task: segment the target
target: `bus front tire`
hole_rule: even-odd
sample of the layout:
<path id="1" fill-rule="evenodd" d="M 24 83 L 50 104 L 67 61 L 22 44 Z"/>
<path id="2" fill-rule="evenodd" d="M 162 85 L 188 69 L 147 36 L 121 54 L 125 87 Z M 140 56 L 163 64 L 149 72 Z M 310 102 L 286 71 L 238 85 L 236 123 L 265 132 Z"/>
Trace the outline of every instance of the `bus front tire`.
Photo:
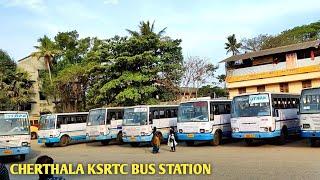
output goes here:
<path id="1" fill-rule="evenodd" d="M 60 145 L 62 147 L 67 146 L 69 144 L 70 140 L 69 136 L 62 136 L 60 140 L 59 146 Z"/>
<path id="2" fill-rule="evenodd" d="M 45 143 L 45 146 L 48 147 L 53 147 L 54 143 Z"/>
<path id="3" fill-rule="evenodd" d="M 220 131 L 216 131 L 214 134 L 214 138 L 211 142 L 211 145 L 216 146 L 220 145 L 222 140 L 222 136 Z"/>
<path id="4" fill-rule="evenodd" d="M 31 139 L 37 139 L 37 133 L 35 132 L 31 132 Z"/>
<path id="5" fill-rule="evenodd" d="M 103 140 L 102 139 L 101 144 L 105 146 L 108 145 L 110 141 L 108 140 Z"/>
<path id="6" fill-rule="evenodd" d="M 138 142 L 133 142 L 135 143 L 131 143 L 129 144 L 133 147 L 137 147 L 141 144 Z"/>

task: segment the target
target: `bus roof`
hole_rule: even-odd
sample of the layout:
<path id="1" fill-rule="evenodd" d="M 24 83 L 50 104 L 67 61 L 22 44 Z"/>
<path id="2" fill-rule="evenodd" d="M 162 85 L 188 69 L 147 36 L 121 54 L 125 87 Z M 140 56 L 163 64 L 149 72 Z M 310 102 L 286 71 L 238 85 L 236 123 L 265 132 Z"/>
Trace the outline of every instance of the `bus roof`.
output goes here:
<path id="1" fill-rule="evenodd" d="M 251 93 L 247 93 L 241 94 L 234 96 L 235 97 L 249 95 L 264 94 L 279 95 L 285 95 L 289 96 L 287 95 L 292 96 L 299 96 L 299 94 L 289 93 L 275 92 L 255 92 Z"/>
<path id="2" fill-rule="evenodd" d="M 42 116 L 51 115 L 84 115 L 90 113 L 88 112 L 74 112 L 70 113 L 55 113 L 42 115 Z"/>
<path id="3" fill-rule="evenodd" d="M 0 111 L 0 114 L 9 113 L 15 114 L 20 113 L 24 113 L 28 114 L 28 112 L 24 111 Z"/>
<path id="4" fill-rule="evenodd" d="M 125 107 L 101 107 L 103 108 L 98 108 L 90 109 L 90 111 L 94 110 L 105 109 L 125 109 Z"/>
<path id="5" fill-rule="evenodd" d="M 161 107 L 159 108 L 168 107 L 177 107 L 180 105 L 136 105 L 138 106 L 125 107 L 125 109 L 129 108 L 144 107 Z"/>
<path id="6" fill-rule="evenodd" d="M 301 90 L 303 91 L 306 90 L 311 90 L 320 89 L 320 87 L 313 87 L 309 88 L 305 88 Z"/>
<path id="7" fill-rule="evenodd" d="M 205 101 L 210 102 L 230 102 L 233 100 L 229 99 L 220 99 L 216 98 L 218 99 L 203 100 L 199 99 L 197 100 L 193 100 L 182 102 L 179 104 L 185 103 L 200 102 L 201 100 L 201 102 Z"/>

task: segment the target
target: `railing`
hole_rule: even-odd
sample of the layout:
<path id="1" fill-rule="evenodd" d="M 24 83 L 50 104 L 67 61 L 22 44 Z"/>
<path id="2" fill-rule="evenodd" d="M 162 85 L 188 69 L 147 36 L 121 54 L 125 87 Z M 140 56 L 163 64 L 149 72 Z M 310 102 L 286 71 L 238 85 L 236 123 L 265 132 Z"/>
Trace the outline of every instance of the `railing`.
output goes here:
<path id="1" fill-rule="evenodd" d="M 284 70 L 289 69 L 291 68 L 287 68 L 287 63 L 285 62 L 279 62 L 281 63 L 273 64 L 268 64 L 257 66 L 248 67 L 244 68 L 227 70 L 227 76 L 229 77 L 236 76 L 240 76 L 253 74 L 269 72 L 280 70 Z M 302 59 L 298 59 L 294 68 L 304 67 L 306 66 L 319 65 L 320 63 L 320 57 L 315 57 L 314 61 L 309 58 Z"/>

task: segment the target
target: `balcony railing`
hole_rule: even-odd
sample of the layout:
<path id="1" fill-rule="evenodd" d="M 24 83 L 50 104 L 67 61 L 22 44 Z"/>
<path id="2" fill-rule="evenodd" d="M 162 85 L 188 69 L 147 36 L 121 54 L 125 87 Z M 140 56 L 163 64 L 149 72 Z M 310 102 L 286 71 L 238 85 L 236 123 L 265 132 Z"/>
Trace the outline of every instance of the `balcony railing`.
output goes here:
<path id="1" fill-rule="evenodd" d="M 315 57 L 314 60 L 311 60 L 311 58 L 299 59 L 296 61 L 296 65 L 293 67 L 288 68 L 286 62 L 282 62 L 275 64 L 267 64 L 258 66 L 246 67 L 247 68 L 233 69 L 227 70 L 227 76 L 230 77 L 237 76 L 241 76 L 253 74 L 263 73 L 281 70 L 286 70 L 286 69 L 303 67 L 315 65 L 319 65 L 320 63 L 320 57 Z"/>

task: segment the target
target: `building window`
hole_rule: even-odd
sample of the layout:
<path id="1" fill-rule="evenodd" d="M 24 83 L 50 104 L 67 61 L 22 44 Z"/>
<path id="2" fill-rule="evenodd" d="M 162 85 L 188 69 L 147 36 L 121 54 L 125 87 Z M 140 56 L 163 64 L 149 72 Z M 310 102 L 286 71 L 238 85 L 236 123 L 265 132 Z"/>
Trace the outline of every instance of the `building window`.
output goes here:
<path id="1" fill-rule="evenodd" d="M 304 80 L 306 81 L 302 81 L 302 88 L 311 88 L 312 86 L 311 80 Z"/>
<path id="2" fill-rule="evenodd" d="M 257 92 L 265 92 L 265 86 L 263 85 L 257 87 Z"/>
<path id="3" fill-rule="evenodd" d="M 289 88 L 288 83 L 280 83 L 280 92 L 285 92 L 285 93 L 289 92 Z"/>
<path id="4" fill-rule="evenodd" d="M 238 88 L 239 95 L 240 94 L 246 93 L 246 88 L 245 87 L 243 88 Z"/>

